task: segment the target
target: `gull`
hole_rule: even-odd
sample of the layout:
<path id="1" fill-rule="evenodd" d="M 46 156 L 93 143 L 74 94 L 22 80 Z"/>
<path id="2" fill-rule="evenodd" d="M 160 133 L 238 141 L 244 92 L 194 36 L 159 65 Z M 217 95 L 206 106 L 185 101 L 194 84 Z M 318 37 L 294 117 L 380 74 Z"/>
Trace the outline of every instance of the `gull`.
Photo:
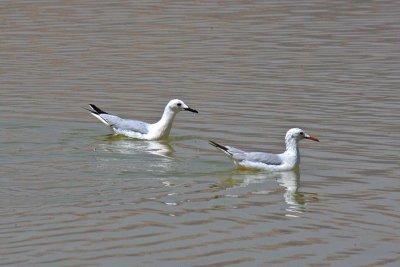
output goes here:
<path id="1" fill-rule="evenodd" d="M 286 147 L 286 151 L 280 154 L 276 154 L 260 152 L 246 152 L 230 146 L 224 146 L 210 140 L 209 143 L 223 152 L 231 158 L 236 166 L 246 168 L 258 169 L 270 171 L 288 171 L 296 169 L 299 165 L 300 161 L 300 156 L 298 142 L 303 139 L 307 139 L 319 142 L 318 138 L 315 137 L 308 134 L 303 130 L 299 128 L 293 128 L 288 130 L 285 137 Z"/>
<path id="2" fill-rule="evenodd" d="M 164 112 L 160 120 L 153 124 L 146 123 L 141 121 L 124 119 L 114 115 L 109 114 L 92 104 L 89 104 L 92 110 L 87 109 L 92 115 L 111 128 L 115 134 L 119 134 L 134 138 L 146 140 L 158 140 L 167 138 L 169 135 L 175 115 L 179 112 L 183 110 L 189 111 L 194 113 L 198 113 L 198 111 L 189 107 L 182 101 L 178 99 L 174 99 L 169 101 L 164 110 Z"/>

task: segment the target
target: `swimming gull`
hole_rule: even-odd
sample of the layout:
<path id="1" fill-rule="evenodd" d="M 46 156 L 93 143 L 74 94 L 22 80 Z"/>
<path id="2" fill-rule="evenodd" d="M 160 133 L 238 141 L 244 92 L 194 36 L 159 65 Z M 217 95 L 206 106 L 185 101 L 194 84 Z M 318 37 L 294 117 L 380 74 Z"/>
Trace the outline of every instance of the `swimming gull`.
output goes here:
<path id="1" fill-rule="evenodd" d="M 113 130 L 115 134 L 119 134 L 139 139 L 150 140 L 158 140 L 163 139 L 168 137 L 170 132 L 175 115 L 179 112 L 183 110 L 189 111 L 194 113 L 198 113 L 198 111 L 189 107 L 182 101 L 178 99 L 174 99 L 169 101 L 164 110 L 164 112 L 161 118 L 158 122 L 151 124 L 141 121 L 124 119 L 114 115 L 109 114 L 96 106 L 92 104 L 89 104 L 92 110 L 88 109 L 91 113 L 94 116 Z"/>
<path id="2" fill-rule="evenodd" d="M 209 143 L 222 151 L 231 158 L 236 166 L 246 168 L 251 168 L 272 171 L 287 171 L 292 170 L 298 167 L 300 162 L 300 156 L 298 142 L 303 139 L 307 139 L 319 142 L 318 138 L 307 134 L 304 130 L 297 128 L 293 128 L 288 130 L 285 137 L 286 147 L 286 151 L 280 154 L 276 154 L 260 152 L 246 152 L 230 146 L 224 146 L 210 140 Z"/>

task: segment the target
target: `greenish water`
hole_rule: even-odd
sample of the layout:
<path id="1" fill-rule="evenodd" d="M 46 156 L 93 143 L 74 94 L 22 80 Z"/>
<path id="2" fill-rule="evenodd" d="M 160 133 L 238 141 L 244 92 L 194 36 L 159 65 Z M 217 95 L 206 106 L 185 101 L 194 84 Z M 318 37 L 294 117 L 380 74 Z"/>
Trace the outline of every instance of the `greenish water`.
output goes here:
<path id="1" fill-rule="evenodd" d="M 396 266 L 400 265 L 399 166 L 399 48 L 398 44 L 399 6 L 395 1 L 334 2 L 328 1 L 191 2 L 105 1 L 3 1 L 0 5 L 1 32 L 0 91 L 0 265 L 11 266 L 365 266 Z M 301 146 L 302 161 L 299 172 L 271 173 L 237 170 L 225 156 L 207 144 L 208 138 L 247 150 L 281 152 L 284 147 L 283 136 L 290 127 L 300 127 L 321 139 L 320 143 L 302 141 Z M 171 98 L 180 98 L 201 114 L 178 113 L 169 141 L 149 142 L 109 136 L 109 130 L 82 108 L 92 102 L 107 111 L 124 117 L 152 121 L 158 120 L 165 105 Z"/>

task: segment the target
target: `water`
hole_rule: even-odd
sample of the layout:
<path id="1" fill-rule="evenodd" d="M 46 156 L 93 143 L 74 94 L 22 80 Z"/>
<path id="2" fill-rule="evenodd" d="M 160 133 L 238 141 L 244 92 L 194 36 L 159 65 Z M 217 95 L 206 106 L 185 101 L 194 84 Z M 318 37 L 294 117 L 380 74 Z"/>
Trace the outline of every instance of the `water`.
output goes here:
<path id="1" fill-rule="evenodd" d="M 239 1 L 233 2 L 97 1 L 1 1 L 0 6 L 1 35 L 0 50 L 0 126 L 1 171 L 0 176 L 0 265 L 13 266 L 400 266 L 399 163 L 399 39 L 400 11 L 397 1 Z M 320 143 L 302 141 L 301 146 L 302 160 L 300 172 L 270 174 L 236 169 L 224 155 L 207 144 L 208 139 L 250 150 L 281 152 L 285 131 L 295 125 L 319 137 Z M 156 121 L 168 100 L 178 97 L 200 112 L 199 116 L 181 112 L 176 118 L 170 140 L 166 142 L 147 142 L 108 136 L 109 130 L 81 108 L 92 102 L 107 111 L 129 118 Z"/>

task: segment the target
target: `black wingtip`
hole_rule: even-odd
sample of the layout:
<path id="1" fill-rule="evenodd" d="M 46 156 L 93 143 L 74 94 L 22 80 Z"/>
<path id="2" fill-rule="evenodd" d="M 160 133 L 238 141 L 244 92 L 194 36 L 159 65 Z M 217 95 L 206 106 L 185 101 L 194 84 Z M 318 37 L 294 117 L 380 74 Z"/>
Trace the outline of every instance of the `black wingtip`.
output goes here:
<path id="1" fill-rule="evenodd" d="M 209 140 L 209 144 L 215 147 L 223 150 L 226 151 L 228 150 L 226 147 L 219 144 L 213 141 Z"/>
<path id="2" fill-rule="evenodd" d="M 94 111 L 98 114 L 108 114 L 108 113 L 102 110 L 93 104 L 89 104 L 89 105 L 93 110 Z"/>

